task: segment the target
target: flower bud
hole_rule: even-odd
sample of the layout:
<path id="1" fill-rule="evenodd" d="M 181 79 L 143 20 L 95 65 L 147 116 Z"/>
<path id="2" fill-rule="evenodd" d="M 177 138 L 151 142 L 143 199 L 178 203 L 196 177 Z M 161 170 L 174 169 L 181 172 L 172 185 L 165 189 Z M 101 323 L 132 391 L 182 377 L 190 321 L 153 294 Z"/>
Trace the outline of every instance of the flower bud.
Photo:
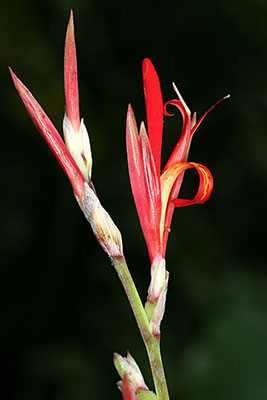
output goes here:
<path id="1" fill-rule="evenodd" d="M 91 176 L 92 164 L 92 156 L 89 137 L 87 130 L 84 123 L 82 118 L 78 132 L 74 129 L 72 124 L 68 118 L 66 113 L 63 120 L 63 128 L 65 143 L 73 158 L 83 175 L 87 182 Z"/>
<path id="2" fill-rule="evenodd" d="M 128 351 L 127 356 L 128 357 L 123 357 L 117 353 L 114 353 L 114 364 L 121 378 L 123 379 L 126 374 L 127 376 L 129 381 L 135 393 L 137 393 L 141 390 L 148 390 L 148 389 L 144 381 L 143 377 L 139 368 L 132 356 L 131 356 L 129 352 Z"/>
<path id="3" fill-rule="evenodd" d="M 152 333 L 154 337 L 159 337 L 160 333 L 160 326 L 165 310 L 165 306 L 167 291 L 169 274 L 166 270 L 166 263 L 164 258 L 160 254 L 154 258 L 151 268 L 151 280 L 150 285 L 148 291 L 148 297 L 147 301 L 145 305 L 145 310 L 147 315 L 150 322 Z"/>
<path id="4" fill-rule="evenodd" d="M 165 259 L 160 256 L 162 255 L 157 255 L 153 261 L 151 268 L 151 280 L 150 285 L 148 291 L 148 301 L 152 303 L 154 303 L 159 297 L 166 280 L 167 276 Z"/>
<path id="5" fill-rule="evenodd" d="M 122 240 L 120 232 L 107 212 L 102 206 L 100 202 L 93 189 L 85 182 L 84 187 L 84 191 L 80 199 L 76 198 L 86 218 L 90 224 L 95 235 L 98 241 L 104 250 L 111 258 L 118 257 L 123 255 L 123 251 Z"/>
<path id="6" fill-rule="evenodd" d="M 151 327 L 153 336 L 155 337 L 159 337 L 160 335 L 160 328 L 161 322 L 163 318 L 165 310 L 166 297 L 167 293 L 168 283 L 169 274 L 166 270 L 166 276 L 164 284 L 162 288 L 154 309 L 153 312 L 150 322 Z"/>

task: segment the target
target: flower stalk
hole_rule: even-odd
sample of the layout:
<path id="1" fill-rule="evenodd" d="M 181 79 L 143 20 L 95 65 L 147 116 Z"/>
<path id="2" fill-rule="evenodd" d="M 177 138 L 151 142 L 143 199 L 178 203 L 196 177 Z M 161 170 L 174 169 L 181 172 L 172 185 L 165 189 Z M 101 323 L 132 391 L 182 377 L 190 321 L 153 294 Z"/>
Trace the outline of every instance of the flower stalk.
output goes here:
<path id="1" fill-rule="evenodd" d="M 116 257 L 111 260 L 124 288 L 133 312 L 142 337 L 147 351 L 151 369 L 156 392 L 158 400 L 168 400 L 169 398 L 168 390 L 163 365 L 160 350 L 160 336 L 154 336 L 152 330 L 148 317 L 144 308 L 137 290 L 127 265 L 124 257 Z"/>

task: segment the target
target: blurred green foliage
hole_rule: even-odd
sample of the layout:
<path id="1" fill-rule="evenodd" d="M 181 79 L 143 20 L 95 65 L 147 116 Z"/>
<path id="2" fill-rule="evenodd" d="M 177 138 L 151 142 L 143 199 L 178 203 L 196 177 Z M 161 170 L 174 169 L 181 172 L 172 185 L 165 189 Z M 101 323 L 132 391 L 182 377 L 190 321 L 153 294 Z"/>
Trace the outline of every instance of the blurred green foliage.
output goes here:
<path id="1" fill-rule="evenodd" d="M 145 56 L 151 58 L 159 74 L 165 101 L 174 97 L 170 82 L 175 81 L 189 106 L 200 115 L 219 98 L 230 92 L 232 96 L 209 115 L 194 138 L 189 159 L 207 165 L 215 176 L 214 192 L 208 204 L 176 210 L 167 252 L 167 265 L 171 275 L 166 315 L 163 324 L 162 348 L 172 399 L 191 400 L 265 400 L 267 396 L 267 285 L 266 253 L 267 99 L 267 32 L 266 28 L 267 2 L 263 0 L 168 1 L 157 4 L 151 1 L 122 2 L 69 0 L 27 1 L 11 0 L 1 5 L 0 43 L 1 111 L 2 140 L 1 147 L 2 192 L 1 201 L 1 284 L 0 373 L 2 398 L 19 400 L 120 399 L 115 383 L 118 378 L 112 364 L 112 353 L 130 350 L 143 371 L 148 384 L 152 385 L 144 349 L 124 294 L 113 269 L 96 241 L 73 198 L 70 185 L 27 115 L 12 85 L 7 69 L 8 64 L 35 95 L 60 130 L 64 111 L 63 84 L 63 54 L 64 38 L 70 7 L 74 8 L 78 54 L 81 112 L 90 134 L 94 158 L 93 179 L 102 202 L 119 226 L 123 235 L 125 252 L 132 273 L 144 300 L 149 280 L 149 262 L 128 182 L 125 148 L 125 115 L 128 102 L 132 102 L 139 123 L 145 117 L 140 64 Z M 165 123 L 164 160 L 179 136 L 181 121 L 176 116 Z M 197 181 L 188 172 L 183 192 L 193 196 Z"/>

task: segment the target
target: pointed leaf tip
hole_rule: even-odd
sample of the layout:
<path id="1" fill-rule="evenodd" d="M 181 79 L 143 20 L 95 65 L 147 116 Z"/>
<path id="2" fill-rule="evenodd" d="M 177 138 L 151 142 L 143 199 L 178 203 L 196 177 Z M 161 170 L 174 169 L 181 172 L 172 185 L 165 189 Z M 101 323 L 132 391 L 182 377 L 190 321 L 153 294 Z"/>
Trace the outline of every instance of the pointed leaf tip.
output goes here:
<path id="1" fill-rule="evenodd" d="M 127 115 L 130 114 L 128 115 L 133 115 L 134 114 L 133 109 L 131 103 L 129 103 L 128 106 L 127 111 Z"/>
<path id="2" fill-rule="evenodd" d="M 183 98 L 175 83 L 173 81 L 172 84 L 173 88 L 182 104 L 188 116 L 191 116 L 191 112 L 189 108 Z"/>
<path id="3" fill-rule="evenodd" d="M 22 82 L 21 82 L 13 71 L 11 67 L 8 67 L 11 77 L 16 88 L 17 90 L 18 84 L 19 82 L 22 86 L 23 85 Z"/>
<path id="4" fill-rule="evenodd" d="M 70 10 L 70 15 L 67 28 L 67 33 L 71 32 L 71 30 L 74 31 L 74 21 L 73 12 L 71 8 Z"/>
<path id="5" fill-rule="evenodd" d="M 138 132 L 137 125 L 133 109 L 132 108 L 131 104 L 129 104 L 128 107 L 127 111 L 126 124 L 126 137 L 130 136 L 128 135 L 132 135 L 136 136 L 137 139 L 138 135 Z M 128 147 L 127 148 L 128 150 Z"/>

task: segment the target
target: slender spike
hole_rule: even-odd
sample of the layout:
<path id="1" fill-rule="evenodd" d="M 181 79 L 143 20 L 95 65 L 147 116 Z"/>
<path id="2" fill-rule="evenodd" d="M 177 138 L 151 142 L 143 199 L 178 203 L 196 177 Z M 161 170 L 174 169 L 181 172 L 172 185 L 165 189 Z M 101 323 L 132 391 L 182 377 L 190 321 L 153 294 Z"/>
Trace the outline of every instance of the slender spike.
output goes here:
<path id="1" fill-rule="evenodd" d="M 177 95 L 179 99 L 182 103 L 185 109 L 187 114 L 189 115 L 187 116 L 191 116 L 191 112 L 189 108 L 185 102 L 178 89 L 174 82 L 172 82 L 172 84 L 173 88 Z"/>
<path id="2" fill-rule="evenodd" d="M 210 111 L 220 103 L 224 100 L 230 97 L 231 97 L 229 93 L 228 95 L 227 95 L 220 99 L 207 110 L 204 114 L 195 124 L 192 128 L 191 132 L 191 136 L 193 135 L 199 126 Z"/>

